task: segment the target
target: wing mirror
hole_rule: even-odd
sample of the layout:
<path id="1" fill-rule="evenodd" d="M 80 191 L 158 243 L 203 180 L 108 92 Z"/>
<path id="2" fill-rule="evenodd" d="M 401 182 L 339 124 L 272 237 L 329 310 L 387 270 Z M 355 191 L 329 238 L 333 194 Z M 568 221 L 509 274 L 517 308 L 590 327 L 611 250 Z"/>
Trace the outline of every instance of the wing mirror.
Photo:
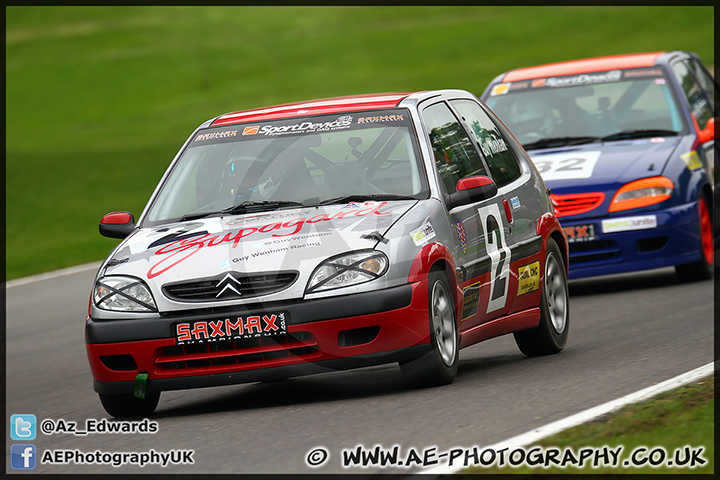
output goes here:
<path id="1" fill-rule="evenodd" d="M 447 197 L 446 204 L 449 211 L 458 206 L 465 205 L 481 201 L 492 197 L 496 195 L 498 191 L 497 186 L 490 177 L 482 176 L 474 176 L 464 178 L 459 180 L 456 187 L 456 191 Z"/>
<path id="2" fill-rule="evenodd" d="M 113 238 L 123 239 L 129 235 L 135 227 L 135 223 L 133 214 L 125 211 L 108 213 L 103 217 L 99 225 L 99 231 L 102 236 Z"/>
<path id="3" fill-rule="evenodd" d="M 699 140 L 704 143 L 714 140 L 714 116 L 707 121 L 705 129 L 698 132 Z"/>

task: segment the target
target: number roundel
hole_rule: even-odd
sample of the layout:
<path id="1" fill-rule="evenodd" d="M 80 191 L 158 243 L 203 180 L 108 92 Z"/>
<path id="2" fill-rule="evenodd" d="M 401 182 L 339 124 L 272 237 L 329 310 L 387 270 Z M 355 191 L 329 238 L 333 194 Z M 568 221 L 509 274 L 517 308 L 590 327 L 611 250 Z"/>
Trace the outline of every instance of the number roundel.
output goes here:
<path id="1" fill-rule="evenodd" d="M 509 262 L 511 254 L 506 242 L 500 209 L 498 204 L 491 204 L 478 208 L 480 224 L 485 240 L 486 249 L 491 261 L 491 289 L 486 314 L 505 307 L 507 299 L 509 280 Z"/>

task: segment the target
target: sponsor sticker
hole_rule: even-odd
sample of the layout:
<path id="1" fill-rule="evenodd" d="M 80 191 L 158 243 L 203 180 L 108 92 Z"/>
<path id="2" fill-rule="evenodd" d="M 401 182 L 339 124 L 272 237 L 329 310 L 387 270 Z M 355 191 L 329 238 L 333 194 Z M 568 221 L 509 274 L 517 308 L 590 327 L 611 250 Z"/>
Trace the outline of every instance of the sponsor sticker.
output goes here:
<path id="1" fill-rule="evenodd" d="M 428 221 L 426 224 L 415 230 L 410 233 L 411 236 L 416 246 L 420 246 L 436 236 L 433 227 Z"/>
<path id="2" fill-rule="evenodd" d="M 567 239 L 569 243 L 591 241 L 596 239 L 595 228 L 593 224 L 588 224 L 586 225 L 579 225 L 564 227 Z"/>
<path id="3" fill-rule="evenodd" d="M 481 283 L 479 282 L 465 288 L 463 292 L 463 307 L 461 321 L 463 321 L 477 313 L 478 309 L 480 293 Z"/>
<path id="4" fill-rule="evenodd" d="M 389 122 L 402 121 L 404 120 L 404 116 L 400 114 L 394 114 L 390 115 L 380 115 L 364 117 L 357 118 L 357 124 L 363 124 L 385 122 Z"/>
<path id="5" fill-rule="evenodd" d="M 516 195 L 514 198 L 513 196 L 510 200 L 511 205 L 514 210 L 520 208 L 521 204 L 519 199 Z"/>
<path id="6" fill-rule="evenodd" d="M 619 70 L 615 70 L 597 74 L 586 74 L 564 77 L 552 77 L 546 79 L 545 86 L 550 87 L 561 87 L 581 85 L 588 85 L 601 83 L 616 82 L 622 79 L 622 72 Z"/>
<path id="7" fill-rule="evenodd" d="M 518 287 L 517 296 L 519 296 L 538 290 L 539 286 L 539 279 L 540 277 L 539 272 L 540 264 L 538 260 L 532 263 L 518 268 Z"/>
<path id="8" fill-rule="evenodd" d="M 251 338 L 283 334 L 287 333 L 285 313 L 269 313 L 240 317 L 235 317 L 212 321 L 202 321 L 179 323 L 174 326 L 177 345 L 211 342 L 226 340 Z"/>
<path id="9" fill-rule="evenodd" d="M 655 228 L 657 227 L 657 219 L 655 215 L 648 215 L 644 216 L 628 217 L 612 219 L 607 219 L 602 221 L 602 227 L 603 233 L 609 233 L 616 232 L 637 230 Z"/>
<path id="10" fill-rule="evenodd" d="M 692 150 L 691 152 L 681 155 L 681 159 L 685 162 L 689 170 L 696 170 L 703 167 L 702 163 L 697 152 Z"/>
<path id="11" fill-rule="evenodd" d="M 545 86 L 545 79 L 537 79 L 532 81 L 531 86 L 533 88 L 541 87 Z"/>
<path id="12" fill-rule="evenodd" d="M 463 253 L 467 253 L 467 245 L 466 236 L 464 228 L 462 221 L 458 219 L 458 220 L 455 221 L 455 228 L 463 250 Z"/>
<path id="13" fill-rule="evenodd" d="M 249 126 L 244 128 L 242 135 L 253 135 L 257 134 L 259 130 L 259 126 Z"/>
<path id="14" fill-rule="evenodd" d="M 202 134 L 198 134 L 196 138 L 195 137 L 195 142 L 207 140 L 211 140 L 237 136 L 237 130 L 228 130 L 224 131 L 220 131 L 211 133 Z"/>
<path id="15" fill-rule="evenodd" d="M 590 178 L 601 152 L 599 151 L 586 151 L 584 152 L 567 152 L 550 154 L 538 155 L 531 157 L 533 161 L 544 181 L 567 179 Z"/>
<path id="16" fill-rule="evenodd" d="M 509 83 L 500 83 L 502 84 L 495 85 L 492 89 L 490 93 L 490 96 L 504 95 L 508 92 L 511 84 Z"/>

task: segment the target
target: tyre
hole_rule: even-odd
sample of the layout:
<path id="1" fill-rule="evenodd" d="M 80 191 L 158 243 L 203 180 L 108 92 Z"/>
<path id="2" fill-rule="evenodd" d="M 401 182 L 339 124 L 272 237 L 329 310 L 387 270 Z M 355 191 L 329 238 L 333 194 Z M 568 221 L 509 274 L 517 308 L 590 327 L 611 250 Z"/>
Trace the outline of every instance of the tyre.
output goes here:
<path id="1" fill-rule="evenodd" d="M 155 410 L 158 404 L 160 396 L 160 392 L 154 393 L 147 393 L 144 399 L 140 399 L 131 394 L 99 394 L 101 402 L 106 412 L 110 415 L 117 418 L 146 416 L 152 414 Z"/>
<path id="2" fill-rule="evenodd" d="M 402 373 L 413 385 L 422 387 L 446 385 L 452 383 L 457 375 L 459 356 L 459 338 L 453 299 L 447 278 L 442 271 L 431 271 L 428 280 L 428 305 L 431 351 L 417 359 L 400 365 Z"/>
<path id="3" fill-rule="evenodd" d="M 556 242 L 550 238 L 547 245 L 542 282 L 540 307 L 541 315 L 539 325 L 534 328 L 513 333 L 516 343 L 521 352 L 527 356 L 535 356 L 552 354 L 560 352 L 564 347 L 567 341 L 569 326 L 569 298 L 566 272 L 562 256 Z"/>
<path id="4" fill-rule="evenodd" d="M 701 259 L 696 262 L 676 266 L 676 273 L 678 278 L 684 282 L 712 279 L 714 267 L 714 242 L 711 213 L 708 207 L 709 203 L 705 195 L 701 195 L 698 204 L 700 235 L 699 249 L 701 254 Z"/>

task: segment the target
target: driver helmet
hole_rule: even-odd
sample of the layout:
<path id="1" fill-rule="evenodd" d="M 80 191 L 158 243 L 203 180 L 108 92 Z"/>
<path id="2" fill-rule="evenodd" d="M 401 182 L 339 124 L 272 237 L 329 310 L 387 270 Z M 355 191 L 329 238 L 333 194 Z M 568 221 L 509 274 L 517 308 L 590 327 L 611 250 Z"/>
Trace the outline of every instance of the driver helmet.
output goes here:
<path id="1" fill-rule="evenodd" d="M 509 116 L 514 126 L 513 133 L 521 135 L 534 134 L 542 136 L 546 136 L 552 133 L 555 124 L 555 120 L 550 105 L 542 100 L 536 99 L 530 99 L 525 101 L 518 101 L 512 105 L 509 112 Z"/>

